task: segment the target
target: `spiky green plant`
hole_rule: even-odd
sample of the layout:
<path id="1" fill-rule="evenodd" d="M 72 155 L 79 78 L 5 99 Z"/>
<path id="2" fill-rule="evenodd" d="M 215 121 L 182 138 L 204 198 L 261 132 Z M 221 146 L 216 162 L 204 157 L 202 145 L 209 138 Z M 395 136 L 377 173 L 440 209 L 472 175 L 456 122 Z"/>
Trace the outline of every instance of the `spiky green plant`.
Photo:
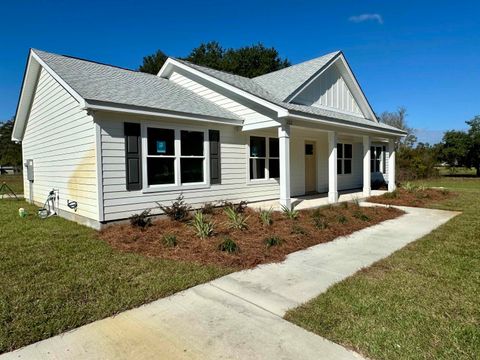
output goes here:
<path id="1" fill-rule="evenodd" d="M 282 243 L 282 239 L 280 237 L 276 236 L 270 236 L 266 238 L 265 239 L 264 241 L 267 247 L 277 246 L 281 244 Z"/>
<path id="2" fill-rule="evenodd" d="M 230 253 L 234 253 L 238 251 L 240 249 L 239 248 L 235 241 L 229 237 L 227 235 L 218 246 L 218 248 L 221 252 L 222 251 Z"/>
<path id="3" fill-rule="evenodd" d="M 272 219 L 272 215 L 273 211 L 271 208 L 268 210 L 264 210 L 260 209 L 259 213 L 260 219 L 262 223 L 264 226 L 268 226 L 272 224 L 273 220 Z"/>
<path id="4" fill-rule="evenodd" d="M 295 208 L 293 205 L 290 207 L 283 205 L 281 207 L 283 212 L 286 217 L 292 220 L 296 220 L 297 219 L 299 215 L 299 211 L 295 209 Z"/>
<path id="5" fill-rule="evenodd" d="M 224 212 L 227 216 L 229 220 L 228 223 L 229 227 L 235 229 L 242 230 L 246 230 L 248 227 L 247 221 L 249 217 L 250 216 L 246 216 L 242 213 L 237 212 L 233 207 L 227 206 L 229 207 L 224 208 Z"/>
<path id="6" fill-rule="evenodd" d="M 175 235 L 173 234 L 164 234 L 162 238 L 164 244 L 168 247 L 175 247 L 177 244 L 177 239 Z"/>
<path id="7" fill-rule="evenodd" d="M 202 239 L 212 236 L 214 229 L 214 222 L 208 220 L 201 211 L 195 211 L 193 219 L 191 223 L 194 228 L 195 228 L 197 236 Z"/>

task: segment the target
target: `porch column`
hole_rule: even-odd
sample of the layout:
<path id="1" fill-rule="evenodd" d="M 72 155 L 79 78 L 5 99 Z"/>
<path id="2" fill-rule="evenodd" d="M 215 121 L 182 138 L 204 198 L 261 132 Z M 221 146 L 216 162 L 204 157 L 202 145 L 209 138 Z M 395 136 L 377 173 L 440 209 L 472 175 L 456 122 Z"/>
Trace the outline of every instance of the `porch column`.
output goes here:
<path id="1" fill-rule="evenodd" d="M 363 136 L 363 196 L 368 197 L 371 195 L 371 151 L 370 136 Z"/>
<path id="2" fill-rule="evenodd" d="M 279 146 L 280 178 L 280 204 L 289 208 L 291 208 L 290 185 L 290 125 L 283 125 L 278 128 Z"/>
<path id="3" fill-rule="evenodd" d="M 335 203 L 338 201 L 337 178 L 337 134 L 333 131 L 328 131 L 328 145 L 329 153 L 328 151 L 329 156 L 328 161 L 328 172 L 329 186 L 328 199 L 329 203 Z"/>
<path id="4" fill-rule="evenodd" d="M 388 166 L 388 191 L 391 192 L 395 190 L 396 189 L 395 178 L 395 140 L 393 139 L 389 139 L 389 143 L 388 147 L 389 151 Z"/>

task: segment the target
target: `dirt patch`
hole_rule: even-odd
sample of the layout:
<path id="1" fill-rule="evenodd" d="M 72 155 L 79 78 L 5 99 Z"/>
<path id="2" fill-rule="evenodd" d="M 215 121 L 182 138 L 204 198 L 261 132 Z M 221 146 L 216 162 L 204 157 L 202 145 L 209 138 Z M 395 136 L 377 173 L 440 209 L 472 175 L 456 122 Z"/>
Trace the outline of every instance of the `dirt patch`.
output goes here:
<path id="1" fill-rule="evenodd" d="M 167 259 L 184 260 L 202 264 L 213 264 L 241 269 L 254 267 L 259 264 L 282 261 L 287 254 L 321 243 L 329 242 L 337 237 L 346 235 L 366 227 L 400 216 L 403 212 L 397 209 L 379 207 L 363 208 L 353 204 L 332 206 L 316 210 L 301 210 L 296 220 L 289 219 L 281 212 L 272 212 L 272 225 L 263 225 L 258 212 L 247 207 L 246 211 L 248 230 L 234 230 L 229 227 L 229 223 L 223 209 L 216 209 L 211 215 L 204 215 L 215 223 L 213 236 L 203 239 L 198 238 L 189 222 L 178 222 L 167 219 L 160 219 L 144 230 L 133 227 L 129 224 L 113 225 L 100 232 L 100 236 L 113 247 L 122 251 L 139 253 L 149 256 Z M 227 236 L 237 244 L 237 252 L 231 253 L 219 250 L 219 245 Z M 176 235 L 176 246 L 165 245 L 164 235 Z M 280 239 L 280 243 L 269 247 L 266 243 L 266 239 L 274 236 Z"/>
<path id="2" fill-rule="evenodd" d="M 377 196 L 373 196 L 367 199 L 369 202 L 400 206 L 421 207 L 426 207 L 429 205 L 451 198 L 454 194 L 446 190 L 429 188 L 408 190 L 403 188 L 399 188 L 391 193 L 387 193 Z"/>

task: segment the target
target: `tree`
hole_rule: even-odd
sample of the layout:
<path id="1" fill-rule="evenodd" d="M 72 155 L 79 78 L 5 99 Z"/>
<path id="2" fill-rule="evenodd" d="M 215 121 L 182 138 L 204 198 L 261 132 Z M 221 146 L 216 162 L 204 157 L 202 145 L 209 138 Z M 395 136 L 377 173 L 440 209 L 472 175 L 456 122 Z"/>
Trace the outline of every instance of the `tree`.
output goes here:
<path id="1" fill-rule="evenodd" d="M 159 71 L 167 59 L 168 57 L 165 53 L 160 50 L 157 50 L 154 54 L 148 55 L 143 58 L 143 62 L 138 69 L 139 71 L 152 74 L 157 75 Z"/>
<path id="2" fill-rule="evenodd" d="M 225 49 L 216 41 L 201 44 L 192 50 L 189 55 L 181 59 L 189 61 L 195 64 L 238 75 L 251 78 L 252 77 L 258 76 L 290 66 L 290 62 L 286 59 L 282 59 L 275 48 L 266 48 L 263 44 L 259 43 L 251 46 L 247 46 L 236 49 L 231 48 Z M 139 71 L 157 74 L 166 59 L 166 55 L 159 50 L 155 54 L 144 57 L 143 64 L 139 67 Z"/>
<path id="3" fill-rule="evenodd" d="M 397 128 L 406 131 L 407 135 L 399 142 L 400 147 L 407 147 L 411 148 L 416 143 L 417 139 L 415 135 L 415 130 L 409 127 L 406 121 L 407 111 L 405 107 L 399 107 L 396 112 L 390 112 L 386 111 L 382 113 L 379 117 L 379 121 L 383 123 Z"/>
<path id="4" fill-rule="evenodd" d="M 5 165 L 14 166 L 21 166 L 22 162 L 22 158 L 21 145 L 16 143 L 12 142 L 11 138 L 13 130 L 13 123 L 14 125 L 13 119 L 0 124 L 0 165 L 5 166 Z"/>
<path id="5" fill-rule="evenodd" d="M 444 161 L 450 166 L 467 166 L 468 153 L 469 153 L 471 145 L 470 137 L 467 133 L 462 131 L 451 130 L 444 133 L 441 145 L 442 147 L 440 155 L 440 158 Z"/>
<path id="6" fill-rule="evenodd" d="M 470 146 L 467 158 L 466 165 L 470 167 L 474 167 L 476 170 L 476 176 L 480 176 L 480 115 L 476 115 L 473 119 L 465 122 L 470 126 L 468 131 L 468 135 L 470 140 Z"/>

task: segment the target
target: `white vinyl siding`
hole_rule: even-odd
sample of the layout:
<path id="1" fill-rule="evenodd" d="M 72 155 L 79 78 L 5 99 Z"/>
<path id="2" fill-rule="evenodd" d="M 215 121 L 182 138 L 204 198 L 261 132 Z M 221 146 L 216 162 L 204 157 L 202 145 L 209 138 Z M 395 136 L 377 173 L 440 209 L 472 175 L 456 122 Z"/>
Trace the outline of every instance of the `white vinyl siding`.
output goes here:
<path id="1" fill-rule="evenodd" d="M 205 122 L 202 126 L 206 129 L 220 130 L 221 176 L 221 184 L 216 184 L 201 188 L 189 188 L 166 191 L 149 192 L 144 189 L 137 191 L 127 191 L 125 176 L 125 152 L 123 130 L 123 121 L 147 121 L 141 118 L 111 116 L 98 114 L 97 119 L 102 126 L 101 139 L 102 144 L 104 207 L 106 221 L 127 218 L 148 208 L 153 208 L 152 214 L 159 213 L 157 203 L 169 204 L 182 192 L 186 201 L 194 207 L 199 207 L 206 202 L 218 202 L 224 200 L 235 202 L 245 200 L 250 202 L 275 199 L 279 198 L 279 190 L 278 181 L 271 180 L 256 184 L 250 184 L 247 180 L 247 147 L 248 135 L 243 133 L 233 126 L 209 124 Z M 169 123 L 167 119 L 151 119 L 159 124 Z M 254 132 L 260 136 L 271 136 L 275 133 Z M 191 122 L 184 122 L 185 126 L 200 126 Z M 181 122 L 177 122 L 175 126 L 182 128 Z M 142 166 L 146 166 L 143 161 Z"/>
<path id="2" fill-rule="evenodd" d="M 344 79 L 336 66 L 335 65 L 330 67 L 309 85 L 295 98 L 293 102 L 300 104 L 319 107 L 336 110 L 362 117 L 364 116 Z"/>
<path id="3" fill-rule="evenodd" d="M 96 160 L 95 145 L 95 131 L 92 117 L 87 115 L 86 111 L 80 109 L 79 103 L 43 68 L 40 73 L 25 131 L 23 142 L 23 159 L 34 159 L 33 201 L 43 204 L 52 189 L 58 189 L 60 198 L 59 205 L 61 211 L 72 213 L 95 220 L 99 219 L 97 195 Z M 25 198 L 29 199 L 29 184 L 24 171 L 24 186 Z M 79 204 L 76 213 L 67 206 L 67 200 L 75 201 Z"/>
<path id="4" fill-rule="evenodd" d="M 169 80 L 195 93 L 238 116 L 244 120 L 244 125 L 252 125 L 254 124 L 260 127 L 279 126 L 278 122 L 274 121 L 273 119 L 275 115 L 273 112 L 269 115 L 266 110 L 260 110 L 259 106 L 253 103 L 249 103 L 247 107 L 247 100 L 242 100 L 237 96 L 224 89 L 208 84 L 206 80 L 198 78 L 191 74 L 186 72 L 180 73 L 176 71 L 171 74 Z"/>

